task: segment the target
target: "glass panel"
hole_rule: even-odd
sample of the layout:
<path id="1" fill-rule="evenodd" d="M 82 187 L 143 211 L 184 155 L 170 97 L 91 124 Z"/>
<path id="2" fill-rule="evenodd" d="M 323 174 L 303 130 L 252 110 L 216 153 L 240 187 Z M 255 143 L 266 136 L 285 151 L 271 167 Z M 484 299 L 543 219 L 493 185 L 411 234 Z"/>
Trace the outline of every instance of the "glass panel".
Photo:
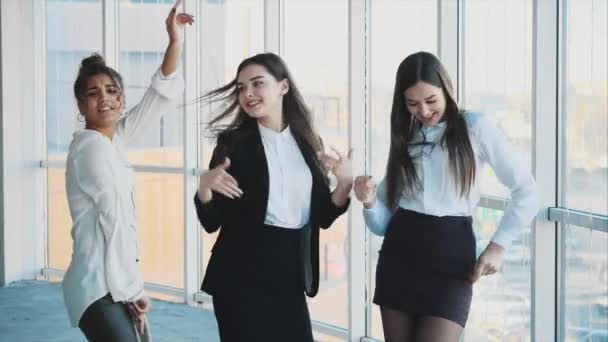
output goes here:
<path id="1" fill-rule="evenodd" d="M 48 226 L 48 267 L 62 270 L 66 270 L 71 260 L 72 248 L 71 229 L 72 225 L 65 188 L 65 168 L 49 168 L 47 171 L 47 194 Z"/>
<path id="2" fill-rule="evenodd" d="M 184 288 L 184 251 L 183 216 L 184 209 L 183 174 L 136 173 L 137 214 L 139 266 L 145 281 L 180 288 Z"/>
<path id="3" fill-rule="evenodd" d="M 608 44 L 606 38 L 608 34 L 608 3 L 604 0 L 578 0 L 576 1 L 567 1 L 566 26 L 567 43 L 566 60 L 565 119 L 565 129 L 563 143 L 563 151 L 565 151 L 564 206 L 575 209 L 608 215 L 608 141 L 606 131 L 608 124 Z"/>
<path id="4" fill-rule="evenodd" d="M 532 21 L 532 0 L 499 0 L 493 1 L 471 0 L 464 3 L 464 108 L 481 112 L 489 116 L 506 135 L 525 163 L 531 167 L 532 143 L 532 39 L 533 28 Z M 504 197 L 509 197 L 509 191 L 497 180 L 490 166 L 484 170 L 481 180 L 481 190 L 483 194 Z"/>
<path id="5" fill-rule="evenodd" d="M 402 60 L 410 54 L 421 50 L 437 54 L 437 1 L 421 0 L 374 0 L 371 4 L 371 121 L 371 171 L 377 183 L 384 177 L 390 142 L 390 116 L 397 69 Z M 379 250 L 382 243 L 382 239 L 370 233 L 370 265 L 369 282 L 372 296 L 375 289 L 375 273 Z M 382 339 L 383 335 L 379 308 L 374 303 L 371 307 L 371 321 L 370 336 L 375 338 Z M 404 32 L 407 32 L 408 39 L 404 40 Z"/>
<path id="6" fill-rule="evenodd" d="M 197 25 L 201 25 L 201 81 L 203 93 L 210 91 L 226 84 L 235 78 L 238 65 L 246 58 L 264 51 L 264 0 L 229 0 L 223 1 L 207 0 L 201 3 L 202 10 L 201 15 L 202 19 L 197 21 Z M 217 114 L 218 104 L 202 106 L 201 146 L 202 156 L 199 167 L 207 169 L 215 142 L 205 138 L 209 136 L 205 123 L 210 121 L 212 115 Z M 203 233 L 201 237 L 200 246 L 201 244 L 200 256 L 202 263 L 200 272 L 202 275 L 208 263 L 211 249 L 218 235 Z"/>
<path id="7" fill-rule="evenodd" d="M 72 132 L 84 125 L 77 120 L 78 109 L 73 93 L 73 85 L 76 78 L 81 60 L 92 53 L 102 51 L 102 12 L 101 1 L 78 1 L 46 0 L 45 5 L 45 64 L 46 86 L 46 127 L 48 160 L 65 160 L 69 144 L 72 139 Z"/>
<path id="8" fill-rule="evenodd" d="M 315 125 L 327 149 L 332 146 L 344 152 L 348 149 L 348 15 L 348 1 L 344 0 L 327 1 L 319 0 L 310 1 L 286 0 L 284 10 L 285 17 L 284 24 L 285 60 L 307 104 L 312 111 Z M 346 234 L 348 223 L 346 215 L 343 215 L 327 230 L 321 232 L 320 243 L 320 287 L 318 295 L 309 301 L 312 319 L 342 327 L 348 327 L 347 280 L 347 255 Z M 311 17 L 315 22 L 311 26 Z"/>
<path id="9" fill-rule="evenodd" d="M 161 65 L 165 49 L 168 43 L 168 39 L 165 26 L 165 20 L 171 7 L 169 3 L 157 1 L 126 1 L 122 0 L 119 7 L 119 35 L 120 51 L 119 68 L 125 84 L 127 109 L 137 104 L 149 86 L 151 77 Z M 138 164 L 151 164 L 167 166 L 183 166 L 183 111 L 176 107 L 168 112 L 156 122 L 130 147 L 139 150 L 148 150 L 148 154 L 137 154 L 144 159 L 134 159 L 134 154 L 129 155 L 131 162 Z M 177 106 L 182 101 L 178 98 Z"/>
<path id="10" fill-rule="evenodd" d="M 46 128 L 47 156 L 49 160 L 65 160 L 73 131 L 84 126 L 77 119 L 78 110 L 73 93 L 73 84 L 76 78 L 80 62 L 85 57 L 96 51 L 102 51 L 102 41 L 101 0 L 80 1 L 48 0 L 45 3 L 45 65 L 46 87 Z M 65 169 L 47 169 L 48 249 L 48 267 L 66 270 L 70 262 L 72 241 L 70 236 L 71 224 L 65 190 Z"/>
<path id="11" fill-rule="evenodd" d="M 564 267 L 560 275 L 562 279 L 562 297 L 565 304 L 563 315 L 565 333 L 565 341 L 573 341 L 596 342 L 608 340 L 608 272 L 607 268 L 608 242 L 608 236 L 606 232 L 593 231 L 589 229 L 570 225 L 562 225 L 565 236 L 563 249 Z"/>
<path id="12" fill-rule="evenodd" d="M 494 275 L 483 277 L 474 285 L 472 304 L 466 328 L 463 335 L 463 341 L 530 341 L 531 301 L 531 227 L 526 227 L 506 253 L 502 270 Z M 474 228 L 477 239 L 477 256 L 481 253 L 490 241 L 504 212 L 485 208 L 478 208 L 474 220 Z"/>

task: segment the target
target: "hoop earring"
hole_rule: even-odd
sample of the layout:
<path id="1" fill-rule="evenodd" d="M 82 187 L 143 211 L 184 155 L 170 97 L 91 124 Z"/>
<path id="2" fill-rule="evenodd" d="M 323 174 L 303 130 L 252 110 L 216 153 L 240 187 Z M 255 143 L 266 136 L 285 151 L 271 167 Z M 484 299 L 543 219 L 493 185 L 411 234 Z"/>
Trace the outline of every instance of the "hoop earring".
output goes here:
<path id="1" fill-rule="evenodd" d="M 77 121 L 84 123 L 86 122 L 85 118 L 83 114 L 79 112 L 77 115 Z"/>

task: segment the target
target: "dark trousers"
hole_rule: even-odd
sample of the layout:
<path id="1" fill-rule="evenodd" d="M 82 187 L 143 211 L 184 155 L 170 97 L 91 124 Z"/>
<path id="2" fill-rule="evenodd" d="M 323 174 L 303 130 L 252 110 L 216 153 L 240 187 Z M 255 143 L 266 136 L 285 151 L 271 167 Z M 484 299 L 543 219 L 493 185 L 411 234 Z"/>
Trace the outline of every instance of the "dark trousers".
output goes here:
<path id="1" fill-rule="evenodd" d="M 139 341 L 135 328 L 125 304 L 118 302 L 114 302 L 109 293 L 92 304 L 85 310 L 85 311 L 79 322 L 79 327 L 86 337 L 88 341 L 95 342 L 104 342 L 108 341 L 119 342 L 134 342 Z"/>
<path id="2" fill-rule="evenodd" d="M 213 296 L 214 311 L 218 324 L 221 342 L 244 342 L 254 341 L 277 342 L 312 342 L 313 338 L 310 317 L 305 297 L 303 293 L 299 295 L 265 295 Z"/>

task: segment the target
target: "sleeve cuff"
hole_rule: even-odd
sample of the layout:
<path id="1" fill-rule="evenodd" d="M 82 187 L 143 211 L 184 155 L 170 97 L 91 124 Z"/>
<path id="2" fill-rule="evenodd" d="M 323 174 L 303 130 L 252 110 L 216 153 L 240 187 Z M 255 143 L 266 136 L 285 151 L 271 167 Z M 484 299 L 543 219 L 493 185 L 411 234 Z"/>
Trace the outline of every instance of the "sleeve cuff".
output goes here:
<path id="1" fill-rule="evenodd" d="M 499 229 L 494 235 L 491 240 L 492 241 L 505 249 L 505 251 L 509 249 L 512 244 L 514 237 L 511 233 L 503 231 Z"/>
<path id="2" fill-rule="evenodd" d="M 151 87 L 157 91 L 160 95 L 168 99 L 173 99 L 177 98 L 182 94 L 184 87 L 184 83 L 183 76 L 181 71 L 181 67 L 179 67 L 172 73 L 168 75 L 163 75 L 160 66 L 152 77 Z"/>

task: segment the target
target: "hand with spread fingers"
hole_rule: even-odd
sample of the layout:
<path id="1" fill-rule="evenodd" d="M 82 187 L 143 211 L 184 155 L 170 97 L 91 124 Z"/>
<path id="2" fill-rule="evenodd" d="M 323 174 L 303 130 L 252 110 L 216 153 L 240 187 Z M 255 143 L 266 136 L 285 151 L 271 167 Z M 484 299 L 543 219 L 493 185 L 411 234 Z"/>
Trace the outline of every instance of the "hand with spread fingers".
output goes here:
<path id="1" fill-rule="evenodd" d="M 336 155 L 335 157 L 325 153 L 321 153 L 319 158 L 324 167 L 334 175 L 339 183 L 352 183 L 353 176 L 352 169 L 352 163 L 353 149 L 350 149 L 347 155 L 342 154 L 335 148 L 332 145 L 331 148 Z"/>
<path id="2" fill-rule="evenodd" d="M 374 206 L 375 200 L 376 185 L 371 176 L 363 175 L 355 178 L 354 184 L 354 188 L 355 194 L 358 200 L 363 204 L 365 208 L 369 209 Z"/>
<path id="3" fill-rule="evenodd" d="M 200 178 L 198 193 L 199 199 L 204 203 L 208 203 L 212 198 L 212 192 L 217 192 L 231 199 L 242 197 L 243 192 L 239 187 L 237 182 L 227 171 L 231 163 L 229 158 L 225 158 L 223 163 L 208 171 L 202 174 Z"/>
<path id="4" fill-rule="evenodd" d="M 173 6 L 166 19 L 166 27 L 169 37 L 170 42 L 174 42 L 179 43 L 183 42 L 183 32 L 182 28 L 187 24 L 191 25 L 194 21 L 194 17 L 187 13 L 177 13 L 177 9 L 180 5 L 181 1 L 178 0 L 176 4 Z"/>
<path id="5" fill-rule="evenodd" d="M 495 274 L 501 267 L 502 265 L 505 251 L 503 247 L 499 245 L 491 241 L 479 257 L 475 264 L 473 269 L 469 277 L 469 282 L 474 283 L 477 281 L 483 276 Z"/>

